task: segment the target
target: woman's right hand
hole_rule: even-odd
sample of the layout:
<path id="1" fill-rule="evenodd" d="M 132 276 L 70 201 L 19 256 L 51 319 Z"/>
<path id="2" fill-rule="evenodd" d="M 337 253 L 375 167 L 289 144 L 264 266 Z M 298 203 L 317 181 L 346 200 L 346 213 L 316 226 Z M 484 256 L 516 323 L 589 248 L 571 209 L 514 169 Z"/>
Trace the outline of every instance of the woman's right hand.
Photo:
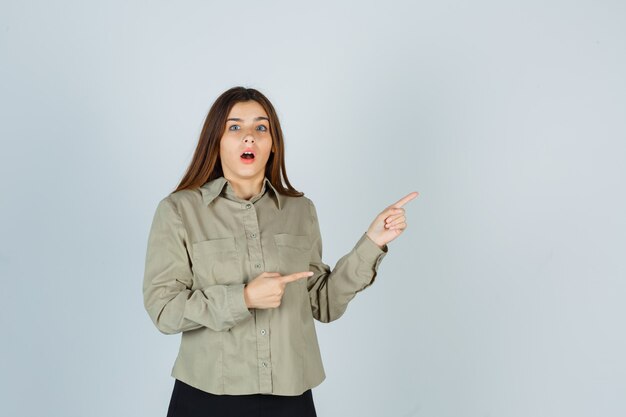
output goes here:
<path id="1" fill-rule="evenodd" d="M 262 309 L 275 308 L 279 306 L 287 284 L 296 280 L 312 276 L 314 272 L 306 271 L 283 276 L 276 272 L 263 272 L 244 286 L 244 296 L 246 304 L 248 308 L 257 308 Z"/>

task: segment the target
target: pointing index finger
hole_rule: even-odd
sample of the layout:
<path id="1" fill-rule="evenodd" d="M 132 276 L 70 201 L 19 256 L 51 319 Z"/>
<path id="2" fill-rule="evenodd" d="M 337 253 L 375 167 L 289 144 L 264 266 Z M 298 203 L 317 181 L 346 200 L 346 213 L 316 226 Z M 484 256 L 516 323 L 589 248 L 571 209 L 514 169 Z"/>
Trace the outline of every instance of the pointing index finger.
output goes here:
<path id="1" fill-rule="evenodd" d="M 405 204 L 418 196 L 419 192 L 411 192 L 404 197 L 402 198 L 392 205 L 392 207 L 396 208 L 400 208 Z"/>
<path id="2" fill-rule="evenodd" d="M 295 281 L 299 279 L 308 277 L 313 275 L 314 273 L 310 271 L 307 271 L 303 272 L 299 272 L 288 275 L 282 277 L 283 282 L 287 283 Z"/>

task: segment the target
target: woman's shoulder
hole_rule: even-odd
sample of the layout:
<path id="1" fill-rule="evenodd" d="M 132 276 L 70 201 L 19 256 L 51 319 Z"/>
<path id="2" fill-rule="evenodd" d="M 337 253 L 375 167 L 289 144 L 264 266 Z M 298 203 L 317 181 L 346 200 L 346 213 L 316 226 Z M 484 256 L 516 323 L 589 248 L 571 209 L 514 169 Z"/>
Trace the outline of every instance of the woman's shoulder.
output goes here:
<path id="1" fill-rule="evenodd" d="M 159 205 L 166 204 L 173 205 L 176 209 L 180 210 L 181 208 L 198 205 L 202 200 L 202 195 L 199 189 L 185 189 L 176 191 L 166 195 L 159 200 Z"/>
<path id="2" fill-rule="evenodd" d="M 308 197 L 304 195 L 300 196 L 291 196 L 282 194 L 281 197 L 283 207 L 288 210 L 303 211 L 309 212 L 316 207 L 315 206 L 312 200 Z"/>

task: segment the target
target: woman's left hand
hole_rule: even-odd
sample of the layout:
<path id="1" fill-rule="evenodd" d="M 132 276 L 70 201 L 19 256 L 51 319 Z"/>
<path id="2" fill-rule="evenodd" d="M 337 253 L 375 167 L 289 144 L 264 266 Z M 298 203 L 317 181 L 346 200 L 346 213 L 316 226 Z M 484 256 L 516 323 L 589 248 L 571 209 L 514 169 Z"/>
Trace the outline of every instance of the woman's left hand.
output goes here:
<path id="1" fill-rule="evenodd" d="M 401 234 L 407 226 L 403 205 L 418 196 L 418 192 L 412 192 L 407 195 L 381 212 L 375 219 L 369 227 L 366 235 L 381 248 L 385 245 L 393 240 Z"/>

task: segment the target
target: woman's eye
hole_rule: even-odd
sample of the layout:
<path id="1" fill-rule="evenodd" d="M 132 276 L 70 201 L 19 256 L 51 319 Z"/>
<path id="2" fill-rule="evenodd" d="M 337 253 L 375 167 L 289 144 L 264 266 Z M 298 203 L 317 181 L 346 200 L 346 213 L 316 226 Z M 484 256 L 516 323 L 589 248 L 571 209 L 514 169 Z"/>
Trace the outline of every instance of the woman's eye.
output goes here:
<path id="1" fill-rule="evenodd" d="M 261 125 L 257 127 L 259 128 L 258 129 L 262 131 L 267 131 L 267 130 L 266 126 L 262 125 Z"/>
<path id="2" fill-rule="evenodd" d="M 229 130 L 238 130 L 239 126 L 237 125 L 231 125 L 229 128 Z"/>

